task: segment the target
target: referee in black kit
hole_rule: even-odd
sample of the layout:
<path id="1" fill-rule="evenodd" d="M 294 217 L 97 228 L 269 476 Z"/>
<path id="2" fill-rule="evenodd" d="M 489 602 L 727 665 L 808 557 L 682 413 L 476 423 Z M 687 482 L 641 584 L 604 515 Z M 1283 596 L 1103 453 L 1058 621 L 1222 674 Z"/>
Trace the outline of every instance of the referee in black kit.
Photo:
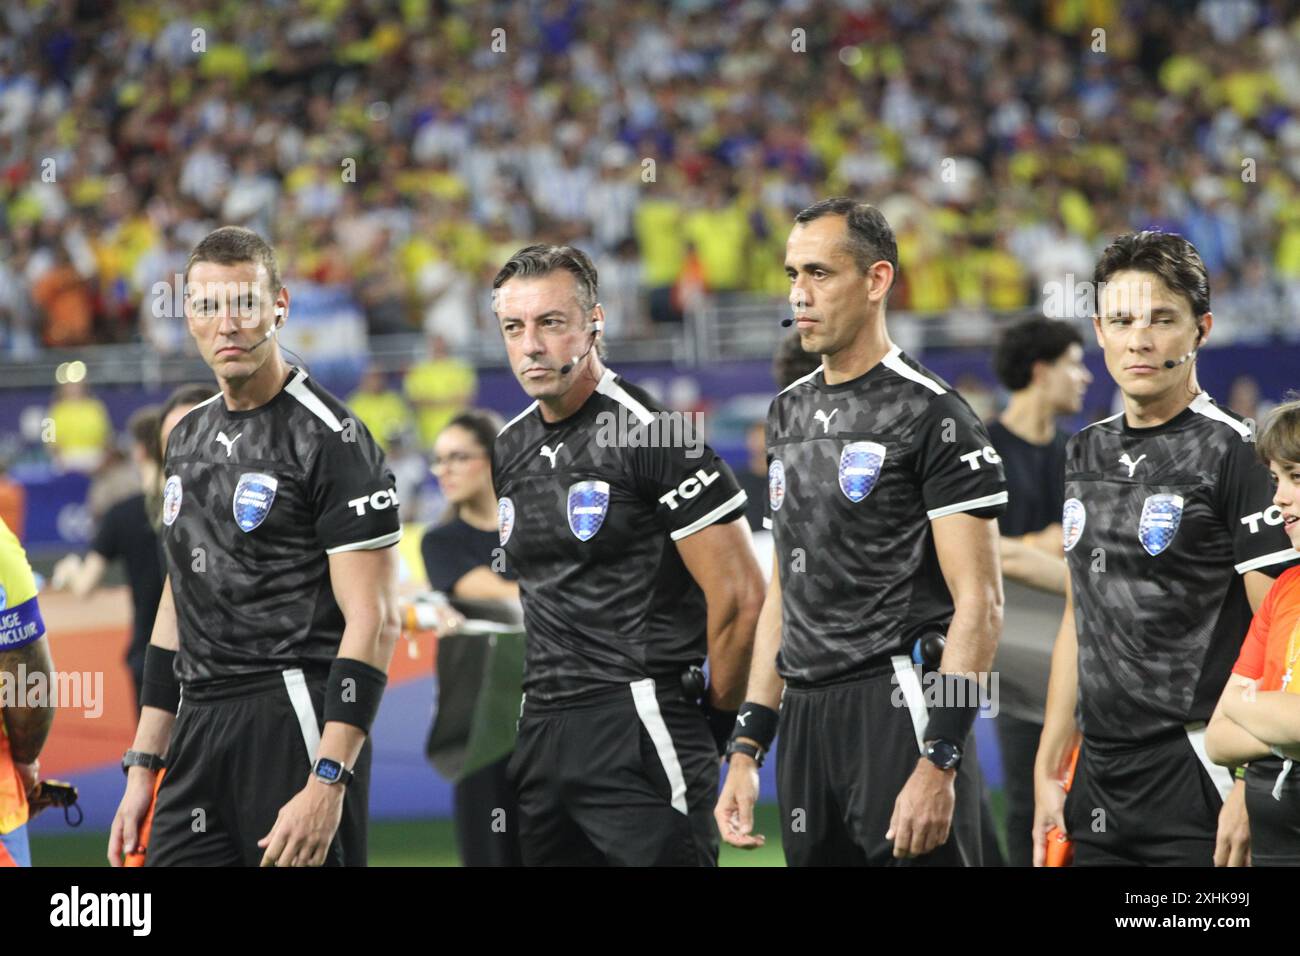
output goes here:
<path id="1" fill-rule="evenodd" d="M 596 299 L 598 276 L 587 255 L 572 247 L 533 245 L 518 251 L 494 278 L 494 303 L 512 371 L 534 402 L 499 433 L 492 452 L 500 541 L 520 585 L 526 633 L 524 692 L 516 751 L 509 768 L 518 796 L 524 865 L 717 865 L 718 836 L 711 812 L 717 787 L 719 759 L 741 698 L 763 586 L 744 518 L 745 497 L 729 468 L 680 419 L 661 411 L 648 395 L 603 366 L 600 353 L 604 314 Z M 707 653 L 711 674 L 708 690 L 694 680 Z"/>
<path id="2" fill-rule="evenodd" d="M 817 203 L 797 214 L 784 260 L 803 349 L 823 355 L 824 364 L 777 395 L 768 411 L 769 505 L 775 545 L 773 574 L 757 630 L 753 668 L 729 753 L 731 766 L 716 812 L 726 841 L 747 848 L 763 842 L 752 830 L 758 780 L 756 768 L 780 727 L 777 779 L 785 856 L 789 865 L 980 864 L 980 779 L 971 730 L 982 696 L 976 680 L 990 668 L 1001 625 L 1002 595 L 995 520 L 1008 502 L 1001 465 L 982 423 L 959 395 L 888 340 L 884 305 L 898 269 L 894 232 L 877 208 L 841 197 Z M 917 651 L 930 669 L 922 682 L 911 657 Z"/>
<path id="3" fill-rule="evenodd" d="M 167 441 L 162 526 L 167 578 L 146 657 L 141 717 L 133 745 L 123 761 L 128 783 L 112 827 L 108 856 L 115 866 L 136 846 L 158 771 L 166 768 L 154 811 L 146 865 L 365 865 L 369 759 L 367 732 L 379 705 L 398 628 L 393 547 L 400 537 L 394 480 L 376 443 L 346 407 L 296 367 L 287 367 L 274 336 L 290 309 L 273 250 L 258 234 L 227 226 L 204 237 L 187 262 L 185 306 L 187 326 L 221 391 L 180 419 Z"/>

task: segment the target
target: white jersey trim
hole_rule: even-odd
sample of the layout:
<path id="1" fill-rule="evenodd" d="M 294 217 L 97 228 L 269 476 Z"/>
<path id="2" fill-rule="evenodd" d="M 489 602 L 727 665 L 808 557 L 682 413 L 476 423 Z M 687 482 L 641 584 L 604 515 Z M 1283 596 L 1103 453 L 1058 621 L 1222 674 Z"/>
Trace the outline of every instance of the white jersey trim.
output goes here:
<path id="1" fill-rule="evenodd" d="M 931 520 L 954 514 L 999 504 L 1004 504 L 1008 502 L 1008 491 L 1004 491 L 993 494 L 953 504 L 928 511 L 926 516 Z"/>
<path id="2" fill-rule="evenodd" d="M 498 437 L 529 414 L 538 407 L 539 402 L 535 400 L 521 412 L 503 426 L 501 430 L 497 433 Z"/>
<path id="3" fill-rule="evenodd" d="M 1193 411 L 1213 420 L 1227 425 L 1237 432 L 1241 438 L 1247 440 L 1251 438 L 1250 428 L 1237 420 L 1212 403 L 1207 392 L 1200 392 L 1190 405 Z"/>
<path id="4" fill-rule="evenodd" d="M 654 419 L 653 414 L 641 403 L 634 398 L 614 380 L 614 371 L 607 368 L 596 386 L 596 391 L 613 399 L 629 409 L 641 425 L 650 425 Z"/>
<path id="5" fill-rule="evenodd" d="M 339 432 L 343 431 L 343 426 L 339 420 L 317 396 L 305 387 L 306 374 L 304 372 L 301 376 L 297 376 L 286 385 L 285 389 L 306 408 L 329 426 L 332 431 Z"/>
<path id="6" fill-rule="evenodd" d="M 1286 562 L 1300 558 L 1300 553 L 1295 549 L 1285 549 L 1270 554 L 1261 556 L 1235 565 L 1235 570 L 1240 574 L 1277 564 Z"/>
<path id="7" fill-rule="evenodd" d="M 374 538 L 363 541 L 341 545 L 326 549 L 326 554 L 330 554 L 358 550 L 373 550 L 387 547 L 398 542 L 403 537 L 400 527 L 397 531 Z"/>
<path id="8" fill-rule="evenodd" d="M 938 395 L 946 395 L 946 390 L 932 379 L 907 365 L 901 358 L 901 349 L 895 345 L 883 358 L 882 363 L 897 374 L 909 380 L 922 385 Z"/>
<path id="9" fill-rule="evenodd" d="M 772 518 L 769 516 L 764 516 L 762 519 L 762 527 L 767 530 L 773 530 L 773 526 L 774 527 Z"/>
<path id="10" fill-rule="evenodd" d="M 782 394 L 802 384 L 811 380 L 816 374 L 824 370 L 824 363 L 811 372 L 795 380 L 785 387 L 777 394 Z"/>
<path id="11" fill-rule="evenodd" d="M 730 511 L 745 504 L 748 500 L 745 492 L 741 490 L 726 502 L 684 528 L 671 532 L 670 536 L 672 540 L 677 541 L 689 536 L 716 522 L 720 518 Z"/>
<path id="12" fill-rule="evenodd" d="M 1116 414 L 1089 424 L 1089 425 L 1084 426 L 1084 430 L 1091 427 L 1113 421 L 1121 416 L 1125 413 L 1122 411 Z"/>

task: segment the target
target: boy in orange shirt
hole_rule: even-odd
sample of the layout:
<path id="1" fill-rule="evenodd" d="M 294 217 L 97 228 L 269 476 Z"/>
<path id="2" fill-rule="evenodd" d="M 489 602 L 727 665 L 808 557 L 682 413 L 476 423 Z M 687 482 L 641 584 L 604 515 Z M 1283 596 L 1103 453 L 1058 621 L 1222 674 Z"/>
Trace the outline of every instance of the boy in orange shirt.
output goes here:
<path id="1" fill-rule="evenodd" d="M 1300 567 L 1293 567 L 1279 576 L 1255 615 L 1235 666 L 1208 727 L 1205 749 L 1212 760 L 1245 774 L 1246 802 L 1251 832 L 1251 859 L 1254 865 L 1300 865 L 1300 771 L 1293 772 L 1293 761 L 1300 760 L 1300 591 Z M 1263 513 L 1263 521 L 1281 522 L 1293 545 L 1300 551 L 1300 400 L 1278 406 L 1258 442 L 1258 452 L 1273 473 L 1276 489 L 1272 508 Z"/>

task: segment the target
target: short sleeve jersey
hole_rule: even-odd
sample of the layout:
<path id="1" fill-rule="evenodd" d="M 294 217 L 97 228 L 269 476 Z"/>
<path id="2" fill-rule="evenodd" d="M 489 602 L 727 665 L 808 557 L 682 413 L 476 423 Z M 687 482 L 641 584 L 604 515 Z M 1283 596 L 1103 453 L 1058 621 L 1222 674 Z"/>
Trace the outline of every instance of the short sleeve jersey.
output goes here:
<path id="1" fill-rule="evenodd" d="M 821 368 L 792 384 L 773 400 L 768 413 L 769 507 L 782 590 L 783 631 L 777 671 L 796 686 L 834 683 L 886 662 L 891 655 L 908 654 L 914 641 L 930 632 L 946 633 L 954 607 L 938 562 L 930 522 L 960 512 L 991 519 L 1003 513 L 1008 499 L 1001 464 L 982 422 L 959 394 L 896 347 L 872 368 L 851 381 L 828 386 Z"/>
<path id="2" fill-rule="evenodd" d="M 1292 693 L 1300 693 L 1300 635 L 1300 567 L 1292 567 L 1279 576 L 1254 617 L 1233 669 L 1236 674 L 1257 681 L 1260 691 L 1285 690 Z"/>
<path id="3" fill-rule="evenodd" d="M 345 622 L 331 588 L 329 554 L 393 546 L 401 537 L 394 478 L 372 436 L 341 402 L 295 366 L 278 394 L 263 406 L 247 411 L 230 411 L 220 394 L 194 408 L 180 420 L 169 439 L 165 469 L 162 538 L 179 627 L 178 678 L 187 684 L 310 665 L 328 665 L 336 655 Z"/>
<path id="4" fill-rule="evenodd" d="M 730 469 L 690 426 L 692 419 L 662 410 L 645 392 L 606 369 L 593 394 L 577 412 L 558 422 L 547 423 L 535 402 L 500 432 L 493 449 L 493 478 L 498 499 L 499 540 L 506 553 L 506 566 L 518 575 L 526 628 L 525 694 L 547 701 L 571 699 L 595 690 L 648 677 L 670 678 L 705 659 L 707 610 L 704 595 L 682 561 L 676 543 L 716 523 L 743 518 L 746 498 Z"/>
<path id="5" fill-rule="evenodd" d="M 1251 621 L 1251 609 L 1240 575 L 1257 569 L 1275 576 L 1298 558 L 1282 528 L 1267 469 L 1257 458 L 1250 428 L 1201 392 L 1188 408 L 1161 426 L 1130 428 L 1122 413 L 1084 428 L 1068 442 L 1063 531 L 1078 637 L 1078 718 L 1082 732 L 1090 738 L 1119 742 L 1141 741 L 1210 717 Z"/>

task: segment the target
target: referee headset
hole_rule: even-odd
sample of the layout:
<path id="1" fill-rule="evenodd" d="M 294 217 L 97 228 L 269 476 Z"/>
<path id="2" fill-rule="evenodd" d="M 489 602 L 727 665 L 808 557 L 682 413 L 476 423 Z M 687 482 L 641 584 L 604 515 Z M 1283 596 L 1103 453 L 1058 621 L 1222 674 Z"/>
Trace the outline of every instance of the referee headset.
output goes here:
<path id="1" fill-rule="evenodd" d="M 581 355 L 572 356 L 570 361 L 562 365 L 558 371 L 562 375 L 567 375 L 591 352 L 603 330 L 603 321 L 599 319 L 593 319 L 590 330 L 590 340 L 588 346 Z M 592 311 L 599 307 L 601 303 L 596 303 Z"/>
<path id="2" fill-rule="evenodd" d="M 273 337 L 284 322 L 285 311 L 284 307 L 276 305 L 274 314 L 276 320 L 268 331 L 259 341 L 249 348 L 250 352 L 264 344 Z"/>
<path id="3" fill-rule="evenodd" d="M 1177 360 L 1166 360 L 1164 363 L 1164 369 L 1172 369 L 1187 362 L 1195 357 L 1200 347 L 1201 341 L 1205 333 L 1204 326 L 1198 321 L 1197 328 L 1198 332 L 1195 343 L 1193 348 Z"/>

